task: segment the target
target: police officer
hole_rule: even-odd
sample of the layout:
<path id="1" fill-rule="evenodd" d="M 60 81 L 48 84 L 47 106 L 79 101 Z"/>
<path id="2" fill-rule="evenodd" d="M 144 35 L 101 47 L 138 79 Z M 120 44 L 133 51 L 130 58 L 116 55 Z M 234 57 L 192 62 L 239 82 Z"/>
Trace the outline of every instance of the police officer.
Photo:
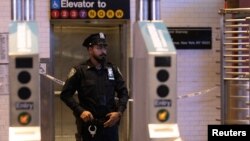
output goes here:
<path id="1" fill-rule="evenodd" d="M 92 34 L 83 41 L 83 46 L 87 48 L 89 55 L 89 59 L 85 62 L 72 68 L 69 73 L 61 92 L 60 98 L 66 105 L 72 109 L 76 119 L 77 128 L 78 132 L 76 136 L 77 141 L 118 141 L 118 126 L 123 112 L 125 111 L 128 99 L 128 91 L 120 71 L 117 67 L 106 61 L 107 49 L 106 36 L 103 32 Z M 78 100 L 74 100 L 73 96 L 77 91 L 78 95 Z"/>

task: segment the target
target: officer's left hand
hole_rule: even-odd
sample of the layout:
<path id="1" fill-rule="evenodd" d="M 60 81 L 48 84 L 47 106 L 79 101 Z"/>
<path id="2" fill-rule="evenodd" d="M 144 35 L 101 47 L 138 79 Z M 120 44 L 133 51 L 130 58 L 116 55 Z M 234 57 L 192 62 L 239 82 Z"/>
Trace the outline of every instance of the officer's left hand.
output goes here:
<path id="1" fill-rule="evenodd" d="M 106 115 L 107 118 L 108 116 L 108 120 L 104 123 L 104 127 L 112 127 L 114 125 L 120 120 L 121 114 L 120 112 L 112 112 Z"/>

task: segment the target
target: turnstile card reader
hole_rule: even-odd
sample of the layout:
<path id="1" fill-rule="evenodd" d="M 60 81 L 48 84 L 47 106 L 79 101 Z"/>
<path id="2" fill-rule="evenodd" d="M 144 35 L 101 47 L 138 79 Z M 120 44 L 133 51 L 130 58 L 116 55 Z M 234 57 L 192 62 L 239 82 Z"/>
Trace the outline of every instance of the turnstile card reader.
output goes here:
<path id="1" fill-rule="evenodd" d="M 32 21 L 28 22 L 11 22 L 9 29 L 9 81 L 10 97 L 9 101 L 10 105 L 10 114 L 9 137 L 9 141 L 41 141 L 40 108 L 40 86 L 39 63 L 38 40 L 38 35 L 37 24 Z"/>
<path id="2" fill-rule="evenodd" d="M 177 109 L 176 78 L 176 51 L 173 43 L 169 33 L 164 23 L 159 21 L 155 22 L 146 21 L 144 22 L 139 22 L 135 24 L 134 35 L 133 65 L 133 77 L 132 94 L 134 102 L 133 105 L 133 117 L 132 124 L 133 130 L 131 135 L 133 141 L 143 140 L 146 141 L 158 141 L 162 140 L 167 141 L 173 141 L 179 139 L 179 132 L 177 122 Z"/>

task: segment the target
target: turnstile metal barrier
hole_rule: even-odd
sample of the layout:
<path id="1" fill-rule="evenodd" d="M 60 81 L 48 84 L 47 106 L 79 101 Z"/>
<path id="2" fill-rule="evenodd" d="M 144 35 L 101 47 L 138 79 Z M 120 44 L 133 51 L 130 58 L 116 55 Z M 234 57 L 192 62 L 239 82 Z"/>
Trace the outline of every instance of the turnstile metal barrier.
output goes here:
<path id="1" fill-rule="evenodd" d="M 222 124 L 250 124 L 250 108 L 249 104 L 250 98 L 249 90 L 250 80 L 250 27 L 250 8 L 235 8 L 233 9 L 224 9 L 220 10 L 221 18 L 221 54 L 221 109 L 221 120 L 220 118 Z"/>

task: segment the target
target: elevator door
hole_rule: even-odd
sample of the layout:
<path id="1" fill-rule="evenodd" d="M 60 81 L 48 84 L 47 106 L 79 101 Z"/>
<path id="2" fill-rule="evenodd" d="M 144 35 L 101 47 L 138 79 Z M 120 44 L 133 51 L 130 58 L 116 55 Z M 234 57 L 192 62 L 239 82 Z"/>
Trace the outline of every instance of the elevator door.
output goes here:
<path id="1" fill-rule="evenodd" d="M 113 63 L 120 67 L 122 72 L 125 73 L 124 67 L 123 65 L 125 60 L 120 57 L 125 56 L 124 47 L 125 47 L 122 43 L 122 38 L 124 35 L 123 30 L 120 28 L 123 26 L 78 26 L 80 25 L 75 26 L 69 25 L 71 26 L 63 25 L 53 25 L 52 38 L 51 44 L 53 52 L 53 64 L 54 76 L 59 79 L 65 81 L 66 78 L 69 71 L 72 66 L 77 64 L 88 59 L 88 54 L 86 48 L 82 47 L 82 43 L 85 38 L 90 34 L 100 32 L 104 32 L 107 36 L 108 48 L 108 52 L 107 59 Z M 55 141 L 75 141 L 75 135 L 76 131 L 75 120 L 72 111 L 60 100 L 59 96 L 62 86 L 55 83 L 54 87 L 55 97 L 54 96 L 55 126 Z M 121 127 L 120 130 L 120 141 L 126 141 L 127 135 L 123 133 L 126 133 L 127 128 L 128 127 Z M 121 126 L 126 126 L 128 119 L 122 119 L 123 124 L 122 122 Z"/>

